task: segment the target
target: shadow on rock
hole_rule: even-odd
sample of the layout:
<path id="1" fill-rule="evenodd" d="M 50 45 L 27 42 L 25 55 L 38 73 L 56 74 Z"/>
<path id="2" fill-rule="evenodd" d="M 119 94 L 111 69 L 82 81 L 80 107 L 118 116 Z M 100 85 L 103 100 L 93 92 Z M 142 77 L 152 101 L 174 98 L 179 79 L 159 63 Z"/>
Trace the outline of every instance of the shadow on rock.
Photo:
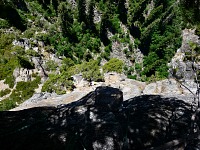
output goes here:
<path id="1" fill-rule="evenodd" d="M 72 150 L 103 150 L 128 150 L 157 149 L 194 149 L 198 144 L 195 145 L 192 139 L 188 142 L 185 142 L 189 135 L 191 122 L 190 123 L 192 113 L 190 105 L 181 100 L 174 98 L 164 98 L 160 96 L 150 95 L 146 95 L 133 98 L 123 102 L 123 94 L 119 89 L 108 87 L 98 87 L 96 90 L 90 93 L 78 101 L 65 105 L 61 105 L 56 108 L 45 107 L 28 109 L 16 112 L 0 112 L 0 141 L 1 149 L 6 150 L 16 150 L 27 149 L 31 150 L 42 149 L 52 149 L 59 150 L 63 149 Z M 173 143 L 174 140 L 179 142 Z"/>

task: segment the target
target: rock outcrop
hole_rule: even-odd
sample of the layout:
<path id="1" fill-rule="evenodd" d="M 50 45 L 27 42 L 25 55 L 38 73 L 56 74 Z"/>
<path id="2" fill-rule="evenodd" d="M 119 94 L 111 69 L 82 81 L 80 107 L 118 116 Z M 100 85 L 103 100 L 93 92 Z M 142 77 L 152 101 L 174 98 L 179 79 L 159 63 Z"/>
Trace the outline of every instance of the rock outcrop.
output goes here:
<path id="1" fill-rule="evenodd" d="M 170 79 L 167 79 L 159 81 L 152 83 L 148 84 L 145 88 L 143 92 L 145 94 L 154 94 L 169 95 L 179 95 L 184 94 L 185 90 L 182 88 L 181 87 L 179 83 L 177 83 L 177 81 L 172 79 L 168 80 Z"/>
<path id="2" fill-rule="evenodd" d="M 194 78 L 194 72 L 192 68 L 192 61 L 188 60 L 184 60 L 187 54 L 187 53 L 191 54 L 191 48 L 190 44 L 193 43 L 197 44 L 199 47 L 200 43 L 199 36 L 195 35 L 195 30 L 189 29 L 184 29 L 182 32 L 182 44 L 180 48 L 180 50 L 179 48 L 169 64 L 168 65 L 170 68 L 169 72 L 172 74 L 174 68 L 176 71 L 176 76 L 185 80 L 193 80 Z"/>
<path id="3" fill-rule="evenodd" d="M 13 112 L 0 112 L 0 144 L 2 150 L 18 150 L 25 149 L 34 150 L 38 149 L 59 150 L 86 150 L 132 150 L 155 149 L 159 147 L 159 149 L 194 149 L 195 147 L 200 148 L 198 144 L 199 140 L 192 135 L 190 135 L 191 128 L 190 119 L 192 114 L 191 107 L 189 104 L 175 98 L 166 98 L 156 95 L 146 95 L 133 98 L 123 102 L 123 92 L 116 88 L 106 87 L 99 87 L 82 98 L 78 101 L 65 105 L 61 105 L 56 108 L 54 107 L 47 107 L 35 108 Z M 199 126 L 198 121 L 196 126 Z"/>
<path id="4" fill-rule="evenodd" d="M 72 92 L 62 95 L 58 95 L 54 93 L 40 93 L 40 92 L 33 95 L 33 97 L 29 99 L 12 110 L 20 110 L 34 107 L 49 106 L 54 106 L 54 107 L 61 104 L 66 104 L 77 101 L 78 100 L 82 97 L 86 95 L 100 86 L 109 86 L 111 87 L 120 89 L 123 93 L 124 101 L 137 96 L 146 95 L 162 95 L 166 97 L 175 97 L 180 98 L 181 96 L 181 99 L 192 104 L 194 96 L 190 93 L 191 92 L 175 80 L 173 79 L 167 79 L 148 84 L 144 82 L 129 79 L 123 75 L 122 75 L 115 73 L 107 73 L 103 75 L 105 76 L 105 82 L 92 82 L 91 84 L 87 81 L 83 79 L 81 75 L 79 75 L 73 76 L 74 80 L 74 83 L 76 87 Z M 196 82 L 190 80 L 184 83 L 184 85 L 190 89 L 193 93 L 196 93 L 197 88 L 196 87 Z"/>

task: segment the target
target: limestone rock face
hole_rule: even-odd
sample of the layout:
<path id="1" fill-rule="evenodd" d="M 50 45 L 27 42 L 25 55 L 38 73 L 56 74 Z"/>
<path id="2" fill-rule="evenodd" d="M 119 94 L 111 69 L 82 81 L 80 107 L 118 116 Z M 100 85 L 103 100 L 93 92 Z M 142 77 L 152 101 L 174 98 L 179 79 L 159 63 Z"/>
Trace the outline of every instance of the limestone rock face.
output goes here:
<path id="1" fill-rule="evenodd" d="M 161 149 L 178 149 L 183 146 L 187 149 L 190 149 L 195 146 L 198 146 L 199 140 L 188 136 L 190 131 L 190 120 L 192 113 L 189 104 L 175 98 L 166 98 L 156 95 L 147 95 L 136 97 L 123 102 L 123 94 L 119 89 L 108 87 L 99 87 L 94 91 L 85 96 L 78 101 L 65 105 L 61 105 L 56 108 L 54 107 L 45 107 L 28 109 L 20 111 L 8 112 L 0 112 L 0 144 L 2 150 L 20 150 L 25 149 L 34 150 L 38 149 L 59 150 L 67 149 L 68 150 L 122 150 L 132 150 L 155 149 L 158 147 Z M 176 142 L 171 145 L 167 143 L 176 139 Z M 187 141 L 186 143 L 182 141 Z"/>

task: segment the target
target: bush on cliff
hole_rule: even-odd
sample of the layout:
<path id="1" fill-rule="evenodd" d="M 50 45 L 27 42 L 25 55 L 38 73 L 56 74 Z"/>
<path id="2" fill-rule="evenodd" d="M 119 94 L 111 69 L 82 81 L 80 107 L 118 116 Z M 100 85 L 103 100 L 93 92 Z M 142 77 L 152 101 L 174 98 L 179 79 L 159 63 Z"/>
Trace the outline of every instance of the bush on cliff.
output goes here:
<path id="1" fill-rule="evenodd" d="M 113 72 L 122 73 L 123 69 L 122 69 L 124 64 L 123 61 L 116 58 L 113 58 L 109 60 L 103 67 L 103 71 L 106 72 Z"/>
<path id="2" fill-rule="evenodd" d="M 22 81 L 17 83 L 16 87 L 17 88 L 13 90 L 9 98 L 5 99 L 0 102 L 0 111 L 7 110 L 11 109 L 15 107 L 29 98 L 33 95 L 35 91 L 33 90 L 37 88 L 39 83 L 40 83 L 41 78 L 37 76 L 35 80 L 31 81 L 25 82 Z"/>

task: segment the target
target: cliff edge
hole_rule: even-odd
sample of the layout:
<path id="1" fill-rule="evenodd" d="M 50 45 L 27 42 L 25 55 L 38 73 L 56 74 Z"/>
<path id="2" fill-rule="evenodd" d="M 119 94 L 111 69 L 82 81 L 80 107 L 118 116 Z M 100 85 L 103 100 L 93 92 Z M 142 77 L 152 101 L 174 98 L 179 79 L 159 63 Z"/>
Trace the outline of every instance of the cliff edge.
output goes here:
<path id="1" fill-rule="evenodd" d="M 119 89 L 105 86 L 102 86 L 91 92 L 79 100 L 65 105 L 61 105 L 57 107 L 41 107 L 28 109 L 20 111 L 8 111 L 0 112 L 0 144 L 2 150 L 20 150 L 25 149 L 34 150 L 39 149 L 60 150 L 64 149 L 71 150 L 104 150 L 122 150 L 163 149 L 194 149 L 199 147 L 198 132 L 194 132 L 197 134 L 191 134 L 191 117 L 193 113 L 191 109 L 191 105 L 183 101 L 176 98 L 167 98 L 157 95 L 146 95 L 135 97 L 126 101 L 123 101 L 123 93 Z M 199 121 L 196 121 L 196 126 L 199 127 Z M 196 115 L 199 116 L 198 112 Z"/>

